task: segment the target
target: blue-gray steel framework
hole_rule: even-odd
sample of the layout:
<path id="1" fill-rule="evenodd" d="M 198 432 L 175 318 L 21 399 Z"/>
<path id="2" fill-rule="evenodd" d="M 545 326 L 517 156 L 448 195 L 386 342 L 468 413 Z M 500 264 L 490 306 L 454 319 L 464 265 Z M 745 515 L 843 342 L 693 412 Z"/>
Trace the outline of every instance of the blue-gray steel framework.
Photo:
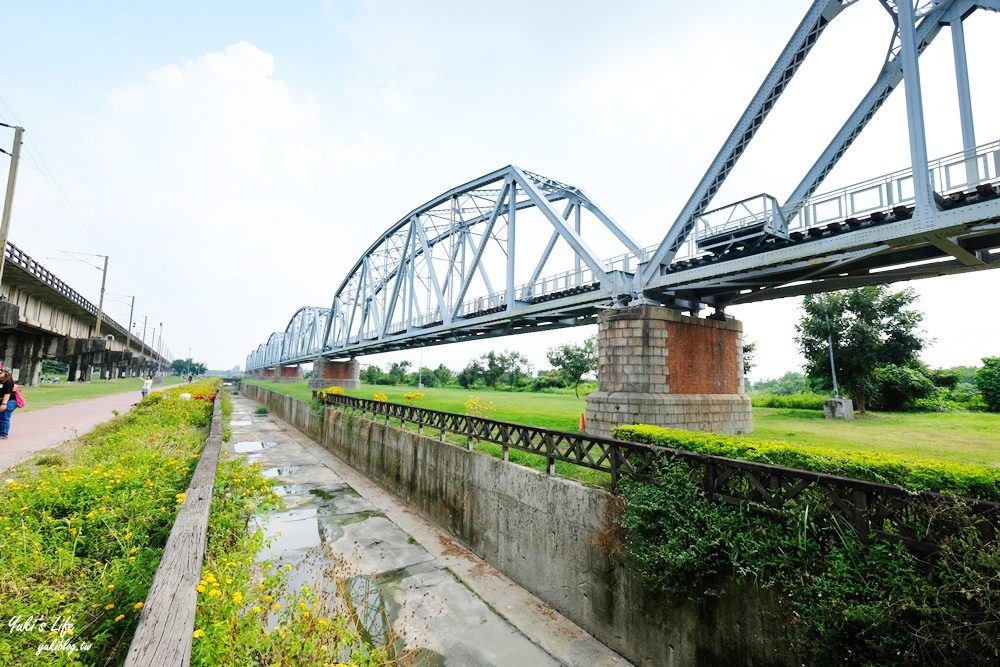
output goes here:
<path id="1" fill-rule="evenodd" d="M 827 25 L 855 0 L 818 0 L 814 2 L 682 210 L 657 247 L 642 248 L 578 188 L 510 166 L 453 189 L 404 216 L 366 251 L 337 291 L 330 309 L 305 308 L 247 358 L 247 370 L 336 358 L 593 322 L 599 310 L 637 302 L 657 302 L 691 311 L 802 294 L 993 268 L 1000 257 L 1000 141 L 976 146 L 962 22 L 977 9 L 1000 11 L 1000 0 L 919 0 L 912 4 L 880 0 L 895 24 L 886 59 L 873 85 L 783 205 L 766 193 L 711 211 L 706 209 Z M 905 79 L 911 167 L 829 193 L 813 194 L 895 88 Z M 946 25 L 952 29 L 963 151 L 929 162 L 926 155 L 918 57 Z M 596 241 L 583 237 L 582 215 L 596 221 Z M 592 248 L 608 249 L 608 239 L 620 250 L 612 259 L 601 259 Z M 546 243 L 522 239 L 543 230 Z M 306 310 L 312 318 L 308 326 L 296 320 Z M 326 327 L 318 338 L 315 324 L 322 320 Z"/>

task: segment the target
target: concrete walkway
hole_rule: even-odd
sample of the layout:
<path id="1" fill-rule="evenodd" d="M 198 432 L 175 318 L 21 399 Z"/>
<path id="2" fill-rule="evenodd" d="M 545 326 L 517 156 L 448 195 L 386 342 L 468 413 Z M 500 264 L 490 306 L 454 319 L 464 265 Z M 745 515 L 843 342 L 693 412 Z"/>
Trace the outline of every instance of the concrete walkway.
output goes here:
<path id="1" fill-rule="evenodd" d="M 324 567 L 317 560 L 339 561 L 348 569 L 349 590 L 366 603 L 369 618 L 379 627 L 368 627 L 374 637 L 385 629 L 385 618 L 410 647 L 422 648 L 417 664 L 463 667 L 585 665 L 589 667 L 627 667 L 631 664 L 491 567 L 423 518 L 286 423 L 270 415 L 256 415 L 257 402 L 235 394 L 231 441 L 224 446 L 230 454 L 242 455 L 263 465 L 265 475 L 279 483 L 275 491 L 282 495 L 288 509 L 272 513 L 266 525 L 272 543 L 260 558 L 292 563 L 297 578 L 306 581 Z"/>
<path id="2" fill-rule="evenodd" d="M 132 390 L 125 393 L 74 402 L 38 410 L 26 411 L 16 410 L 12 416 L 9 438 L 0 442 L 0 472 L 28 458 L 36 451 L 58 446 L 67 440 L 84 434 L 115 416 L 114 412 L 123 413 L 130 411 L 132 406 L 141 400 L 140 390 Z M 172 385 L 168 387 L 154 387 L 153 392 L 172 388 L 179 385 Z"/>

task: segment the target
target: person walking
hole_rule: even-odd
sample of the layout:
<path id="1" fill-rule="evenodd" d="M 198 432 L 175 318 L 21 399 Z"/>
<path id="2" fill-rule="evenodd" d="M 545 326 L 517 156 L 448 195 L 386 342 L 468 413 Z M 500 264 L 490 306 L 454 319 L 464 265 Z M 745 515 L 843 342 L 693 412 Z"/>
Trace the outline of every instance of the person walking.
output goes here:
<path id="1" fill-rule="evenodd" d="M 0 439 L 7 439 L 9 434 L 11 416 L 17 406 L 14 394 L 16 386 L 12 378 L 11 372 L 8 369 L 4 368 L 0 370 Z"/>
<path id="2" fill-rule="evenodd" d="M 143 400 L 147 396 L 151 389 L 153 380 L 152 375 L 148 373 L 144 379 L 141 391 Z"/>

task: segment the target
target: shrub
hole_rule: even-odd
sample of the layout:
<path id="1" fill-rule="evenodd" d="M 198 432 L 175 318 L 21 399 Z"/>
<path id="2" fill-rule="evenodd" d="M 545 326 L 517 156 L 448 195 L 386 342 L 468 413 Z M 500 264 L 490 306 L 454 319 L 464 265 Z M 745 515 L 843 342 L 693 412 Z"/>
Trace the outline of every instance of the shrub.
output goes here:
<path id="1" fill-rule="evenodd" d="M 922 459 L 911 459 L 893 454 L 861 451 L 849 451 L 816 447 L 805 448 L 781 441 L 755 441 L 744 437 L 670 429 L 645 425 L 617 426 L 612 433 L 616 438 L 706 454 L 762 463 L 896 485 L 912 490 L 948 493 L 1000 502 L 1000 468 Z"/>
<path id="2" fill-rule="evenodd" d="M 622 536 L 621 548 L 651 588 L 687 596 L 697 603 L 709 596 L 723 596 L 733 589 L 732 582 L 744 583 L 743 590 L 773 589 L 781 595 L 773 613 L 786 615 L 791 653 L 804 664 L 909 665 L 940 664 L 957 665 L 994 664 L 1000 652 L 1000 543 L 983 541 L 964 508 L 951 508 L 935 518 L 959 527 L 957 534 L 939 541 L 940 553 L 918 558 L 901 543 L 891 544 L 878 539 L 862 545 L 853 530 L 833 520 L 817 518 L 815 502 L 823 499 L 806 489 L 801 502 L 768 514 L 752 512 L 745 507 L 704 500 L 687 464 L 666 460 L 660 462 L 657 486 L 625 479 L 620 487 L 624 506 L 618 523 Z"/>
<path id="3" fill-rule="evenodd" d="M 331 386 L 316 393 L 322 398 L 329 396 L 340 395 L 344 395 L 345 393 L 344 389 L 339 386 Z"/>
<path id="4" fill-rule="evenodd" d="M 269 410 L 266 406 L 260 406 L 255 409 L 255 414 L 261 415 L 268 414 Z"/>
<path id="5" fill-rule="evenodd" d="M 797 393 L 786 395 L 775 395 L 771 394 L 751 395 L 751 404 L 755 407 L 818 410 L 823 411 L 823 403 L 831 396 L 811 393 Z"/>
<path id="6" fill-rule="evenodd" d="M 1000 411 L 1000 357 L 987 357 L 982 359 L 984 366 L 975 372 L 975 382 L 989 411 L 993 412 Z"/>
<path id="7" fill-rule="evenodd" d="M 465 403 L 466 414 L 479 417 L 488 417 L 491 413 L 495 412 L 495 407 L 493 401 L 483 401 L 475 396 L 469 396 Z"/>
<path id="8" fill-rule="evenodd" d="M 403 398 L 406 403 L 411 406 L 423 400 L 426 396 L 421 392 L 415 391 L 404 394 Z"/>
<path id="9" fill-rule="evenodd" d="M 931 380 L 918 370 L 905 366 L 887 365 L 876 368 L 874 376 L 877 386 L 877 398 L 873 402 L 873 407 L 879 407 L 888 411 L 898 411 L 912 409 L 917 399 L 928 399 L 938 394 L 937 388 Z"/>

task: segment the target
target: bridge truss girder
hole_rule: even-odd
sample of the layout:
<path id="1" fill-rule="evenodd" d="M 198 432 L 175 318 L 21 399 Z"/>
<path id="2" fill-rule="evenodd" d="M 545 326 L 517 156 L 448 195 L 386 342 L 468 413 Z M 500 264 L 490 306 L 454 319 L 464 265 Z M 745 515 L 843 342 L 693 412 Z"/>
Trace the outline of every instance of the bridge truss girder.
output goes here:
<path id="1" fill-rule="evenodd" d="M 337 290 L 330 311 L 322 356 L 329 358 L 345 357 L 423 344 L 498 335 L 517 329 L 577 324 L 580 317 L 593 317 L 593 303 L 609 304 L 630 294 L 629 276 L 608 267 L 593 247 L 618 247 L 620 253 L 642 256 L 643 250 L 607 213 L 580 189 L 510 165 L 448 191 L 404 216 L 369 247 Z M 555 264 L 574 267 L 552 276 L 545 273 Z"/>
<path id="2" fill-rule="evenodd" d="M 827 25 L 855 0 L 815 0 L 697 187 L 645 266 L 640 268 L 635 284 L 637 294 L 661 302 L 672 280 L 666 276 L 671 263 L 696 227 L 700 215 L 705 211 L 781 94 Z M 782 207 L 785 219 L 793 218 L 804 200 L 816 191 L 833 168 L 904 78 L 904 54 L 896 0 L 879 0 L 894 19 L 894 28 L 885 62 L 873 85 Z M 912 6 L 917 22 L 912 30 L 917 57 L 921 54 L 945 25 L 950 25 L 956 37 L 956 61 L 964 64 L 964 39 L 961 35 L 962 21 L 977 8 L 998 11 L 1000 3 L 996 0 L 916 0 Z M 963 67 L 958 67 L 956 75 L 959 83 L 966 151 L 974 147 L 967 88 L 962 92 Z M 920 135 L 910 139 L 922 143 L 922 111 L 917 119 L 909 109 L 911 132 L 915 121 L 919 121 Z M 924 197 L 930 202 L 932 194 L 928 191 Z M 919 162 L 927 162 L 925 153 Z"/>

